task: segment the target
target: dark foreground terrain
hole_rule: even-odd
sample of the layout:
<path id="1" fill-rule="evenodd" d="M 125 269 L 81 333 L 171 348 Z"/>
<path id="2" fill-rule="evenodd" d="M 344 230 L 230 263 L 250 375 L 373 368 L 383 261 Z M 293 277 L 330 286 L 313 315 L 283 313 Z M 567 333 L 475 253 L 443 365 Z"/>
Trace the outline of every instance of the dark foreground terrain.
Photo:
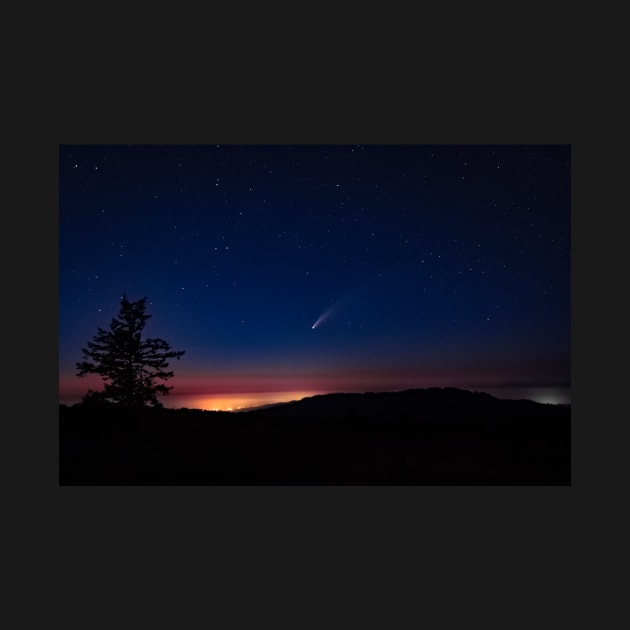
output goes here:
<path id="1" fill-rule="evenodd" d="M 392 393 L 368 394 L 333 394 L 246 413 L 211 412 L 187 409 L 155 409 L 127 410 L 114 406 L 90 406 L 85 404 L 59 407 L 60 445 L 60 485 L 398 485 L 570 485 L 570 407 L 498 399 L 486 394 L 448 388 L 436 388 Z"/>

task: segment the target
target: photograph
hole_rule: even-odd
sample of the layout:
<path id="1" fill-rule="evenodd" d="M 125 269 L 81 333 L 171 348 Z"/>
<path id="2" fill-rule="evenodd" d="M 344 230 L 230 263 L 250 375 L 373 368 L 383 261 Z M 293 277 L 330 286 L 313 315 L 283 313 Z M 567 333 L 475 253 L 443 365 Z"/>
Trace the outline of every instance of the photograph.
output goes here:
<path id="1" fill-rule="evenodd" d="M 59 485 L 67 486 L 571 486 L 571 144 L 59 144 L 58 153 Z"/>

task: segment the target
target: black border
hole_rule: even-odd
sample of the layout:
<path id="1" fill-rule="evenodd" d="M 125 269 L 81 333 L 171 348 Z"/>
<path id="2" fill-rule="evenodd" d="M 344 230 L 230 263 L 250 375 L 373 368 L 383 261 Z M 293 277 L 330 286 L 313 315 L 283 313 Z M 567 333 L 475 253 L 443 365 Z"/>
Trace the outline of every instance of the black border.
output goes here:
<path id="1" fill-rule="evenodd" d="M 554 591 L 552 606 L 566 603 L 572 584 L 570 555 L 574 550 L 577 525 L 572 505 L 586 481 L 581 454 L 573 468 L 573 487 L 222 488 L 218 487 L 124 488 L 58 487 L 57 382 L 57 260 L 58 145 L 80 143 L 239 143 L 572 144 L 572 173 L 587 170 L 585 150 L 574 142 L 577 113 L 568 75 L 566 44 L 550 32 L 534 48 L 523 34 L 510 46 L 508 33 L 483 41 L 481 33 L 457 47 L 450 32 L 425 44 L 430 25 L 425 22 L 417 46 L 410 42 L 413 33 L 356 41 L 346 51 L 312 36 L 321 46 L 301 51 L 273 46 L 270 33 L 245 49 L 242 36 L 217 41 L 217 22 L 206 45 L 197 43 L 201 56 L 185 30 L 175 37 L 187 53 L 168 61 L 175 45 L 156 36 L 145 53 L 129 31 L 123 42 L 110 40 L 104 24 L 97 42 L 109 42 L 104 52 L 89 44 L 87 30 L 43 63 L 39 76 L 50 86 L 50 73 L 56 70 L 50 110 L 30 116 L 41 158 L 38 168 L 21 170 L 30 206 L 22 219 L 38 261 L 23 294 L 28 311 L 42 314 L 40 286 L 50 304 L 40 330 L 31 331 L 37 350 L 45 346 L 51 357 L 44 396 L 34 396 L 32 376 L 17 385 L 28 406 L 28 438 L 37 443 L 34 460 L 45 497 L 46 550 L 63 577 L 47 586 L 58 599 L 70 592 L 73 606 L 92 618 L 91 607 L 108 588 L 136 590 L 136 603 L 167 580 L 174 596 L 209 574 L 231 576 L 215 594 L 250 583 L 245 576 L 256 575 L 255 587 L 264 591 L 279 570 L 289 587 L 298 575 L 321 585 L 346 569 L 345 589 L 367 585 L 366 574 L 387 589 L 423 575 L 429 579 L 427 592 L 452 608 L 459 589 L 492 607 L 521 605 L 516 593 Z M 586 317 L 576 307 L 592 299 L 575 285 L 586 265 L 573 261 L 573 357 L 580 357 L 580 368 L 573 362 L 572 379 L 574 454 L 590 408 L 585 383 L 602 383 L 603 374 L 585 374 L 584 361 L 597 350 L 583 339 Z M 578 192 L 573 174 L 572 240 L 589 228 L 584 220 L 586 179 L 580 179 Z M 10 356 L 24 356 L 20 339 L 9 339 L 16 349 Z M 414 611 L 418 594 L 411 589 L 408 600 Z M 430 585 L 432 571 L 446 591 Z M 30 356 L 18 360 L 29 375 Z M 525 611 L 506 611 L 509 620 Z M 34 148 L 30 142 L 23 153 L 26 157 Z M 234 601 L 243 608 L 244 593 Z"/>

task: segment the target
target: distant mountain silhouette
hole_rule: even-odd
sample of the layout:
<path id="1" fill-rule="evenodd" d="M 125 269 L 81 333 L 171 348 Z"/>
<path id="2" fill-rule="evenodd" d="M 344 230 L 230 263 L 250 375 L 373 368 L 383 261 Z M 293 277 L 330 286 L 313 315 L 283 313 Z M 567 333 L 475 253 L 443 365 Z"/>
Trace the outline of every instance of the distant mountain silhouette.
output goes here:
<path id="1" fill-rule="evenodd" d="M 276 406 L 271 405 L 246 412 L 251 414 L 266 415 L 280 418 L 295 417 L 327 419 L 368 418 L 435 418 L 456 417 L 460 419 L 473 416 L 494 417 L 507 414 L 508 416 L 548 412 L 556 406 L 525 400 L 513 400 L 499 399 L 486 393 L 447 387 L 443 388 L 413 389 L 396 392 L 365 393 L 361 394 L 349 393 L 326 394 L 310 397 Z"/>

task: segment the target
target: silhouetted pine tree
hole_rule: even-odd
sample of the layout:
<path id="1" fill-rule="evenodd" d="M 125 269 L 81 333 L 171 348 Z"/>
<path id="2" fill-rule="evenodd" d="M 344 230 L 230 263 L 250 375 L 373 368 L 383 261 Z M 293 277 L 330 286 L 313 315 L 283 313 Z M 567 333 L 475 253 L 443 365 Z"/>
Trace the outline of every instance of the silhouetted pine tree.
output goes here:
<path id="1" fill-rule="evenodd" d="M 173 371 L 165 371 L 169 364 L 168 360 L 174 358 L 179 359 L 186 351 L 172 351 L 169 343 L 162 339 L 156 338 L 142 339 L 142 331 L 150 315 L 146 313 L 146 297 L 134 302 L 123 296 L 118 316 L 112 319 L 109 330 L 98 327 L 98 332 L 82 351 L 85 360 L 76 364 L 78 377 L 92 373 L 99 374 L 104 380 L 104 390 L 99 392 L 91 390 L 84 396 L 83 401 L 111 401 L 122 405 L 135 407 L 149 405 L 156 407 L 164 406 L 157 400 L 157 394 L 167 395 L 172 388 L 155 381 L 163 381 L 173 377 Z"/>

